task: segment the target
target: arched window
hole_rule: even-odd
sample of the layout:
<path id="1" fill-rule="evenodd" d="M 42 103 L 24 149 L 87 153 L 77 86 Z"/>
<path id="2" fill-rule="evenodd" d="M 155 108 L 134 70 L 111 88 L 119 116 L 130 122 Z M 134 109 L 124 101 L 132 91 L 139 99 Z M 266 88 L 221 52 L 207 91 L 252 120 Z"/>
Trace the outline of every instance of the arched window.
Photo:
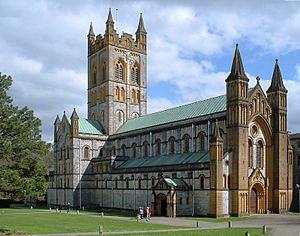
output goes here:
<path id="1" fill-rule="evenodd" d="M 99 153 L 99 157 L 103 157 L 103 148 L 100 148 Z"/>
<path id="2" fill-rule="evenodd" d="M 124 143 L 121 147 L 122 155 L 124 158 L 126 155 L 126 146 Z"/>
<path id="3" fill-rule="evenodd" d="M 161 140 L 159 139 L 157 139 L 155 143 L 155 155 L 157 156 L 161 155 Z"/>
<path id="4" fill-rule="evenodd" d="M 197 140 L 198 151 L 204 151 L 205 149 L 205 134 L 204 132 L 200 132 L 198 135 Z"/>
<path id="5" fill-rule="evenodd" d="M 170 154 L 174 154 L 175 152 L 175 138 L 174 137 L 170 137 L 168 141 L 168 153 Z"/>
<path id="6" fill-rule="evenodd" d="M 115 113 L 117 113 L 117 119 L 119 123 L 123 124 L 124 122 L 124 114 L 122 110 L 119 110 Z"/>
<path id="7" fill-rule="evenodd" d="M 115 79 L 118 80 L 119 78 L 119 66 L 120 65 L 116 64 L 115 69 Z"/>
<path id="8" fill-rule="evenodd" d="M 126 189 L 129 189 L 129 178 L 126 178 L 125 181 Z"/>
<path id="9" fill-rule="evenodd" d="M 131 102 L 133 103 L 137 103 L 136 96 L 137 96 L 136 93 L 135 89 L 132 89 L 131 94 Z"/>
<path id="10" fill-rule="evenodd" d="M 202 175 L 200 175 L 199 178 L 200 189 L 204 189 L 204 176 Z"/>
<path id="11" fill-rule="evenodd" d="M 136 158 L 136 145 L 134 142 L 131 147 L 132 150 L 131 151 L 132 155 L 131 156 L 132 158 Z"/>
<path id="12" fill-rule="evenodd" d="M 115 90 L 115 100 L 120 101 L 120 88 L 117 86 Z"/>
<path id="13" fill-rule="evenodd" d="M 190 138 L 188 134 L 186 134 L 185 136 L 184 134 L 183 141 L 183 151 L 184 153 L 189 152 L 189 140 Z"/>
<path id="14" fill-rule="evenodd" d="M 149 179 L 151 179 L 151 187 L 153 188 L 155 185 L 155 177 L 153 176 Z"/>
<path id="15" fill-rule="evenodd" d="M 90 147 L 86 146 L 84 148 L 84 159 L 89 159 L 89 148 Z"/>
<path id="16" fill-rule="evenodd" d="M 251 169 L 253 166 L 253 144 L 251 140 L 249 138 L 248 143 L 248 165 Z"/>
<path id="17" fill-rule="evenodd" d="M 122 86 L 121 91 L 121 93 L 120 100 L 124 102 L 125 100 L 125 90 Z"/>
<path id="18" fill-rule="evenodd" d="M 140 177 L 138 179 L 138 187 L 136 188 L 141 189 L 142 187 L 142 181 Z"/>
<path id="19" fill-rule="evenodd" d="M 264 151 L 263 146 L 263 144 L 261 140 L 260 139 L 257 143 L 256 148 L 256 153 L 257 167 L 262 168 L 264 168 L 263 163 L 264 165 L 264 158 L 263 153 L 264 155 L 263 151 L 264 153 L 263 149 Z"/>
<path id="20" fill-rule="evenodd" d="M 93 81 L 92 83 L 94 86 L 97 82 L 97 70 L 96 66 L 94 66 L 93 71 Z"/>
<path id="21" fill-rule="evenodd" d="M 124 71 L 122 63 L 119 61 L 118 61 L 115 66 L 115 79 L 118 80 L 122 80 L 123 82 L 123 77 L 124 77 L 123 75 Z"/>
<path id="22" fill-rule="evenodd" d="M 106 79 L 106 63 L 104 60 L 102 67 L 102 80 L 105 81 Z"/>
<path id="23" fill-rule="evenodd" d="M 148 143 L 146 140 L 143 144 L 143 155 L 144 157 L 148 157 Z"/>
<path id="24" fill-rule="evenodd" d="M 107 189 L 108 187 L 108 181 L 109 180 L 105 179 L 104 184 L 104 188 Z"/>
<path id="25" fill-rule="evenodd" d="M 118 179 L 116 178 L 114 182 L 115 182 L 115 189 L 118 189 Z"/>
<path id="26" fill-rule="evenodd" d="M 139 70 L 137 65 L 134 65 L 131 70 L 131 79 L 132 83 L 137 84 L 139 84 Z"/>

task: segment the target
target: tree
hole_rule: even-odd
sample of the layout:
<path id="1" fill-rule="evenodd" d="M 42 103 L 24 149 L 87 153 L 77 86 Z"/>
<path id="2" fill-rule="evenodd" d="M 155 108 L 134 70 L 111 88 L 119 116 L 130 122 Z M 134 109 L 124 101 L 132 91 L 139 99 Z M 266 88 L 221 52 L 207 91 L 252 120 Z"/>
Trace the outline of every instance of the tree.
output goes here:
<path id="1" fill-rule="evenodd" d="M 46 178 L 47 172 L 47 168 L 44 161 L 44 158 L 48 151 L 49 145 L 42 141 L 40 126 L 41 126 L 41 120 L 35 117 L 33 111 L 26 107 L 21 109 L 13 105 L 13 99 L 7 94 L 12 84 L 12 80 L 10 76 L 2 75 L 0 74 L 0 189 L 1 197 L 3 197 L 15 200 L 24 200 L 31 198 L 39 200 L 42 200 L 47 189 L 47 183 Z"/>

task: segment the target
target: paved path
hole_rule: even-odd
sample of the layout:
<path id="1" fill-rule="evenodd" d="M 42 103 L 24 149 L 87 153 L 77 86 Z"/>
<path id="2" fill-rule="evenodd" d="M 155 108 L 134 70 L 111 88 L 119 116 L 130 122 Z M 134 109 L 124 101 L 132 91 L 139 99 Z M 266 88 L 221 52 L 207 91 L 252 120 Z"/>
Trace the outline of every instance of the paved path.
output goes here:
<path id="1" fill-rule="evenodd" d="M 300 215 L 287 215 L 270 214 L 266 215 L 255 215 L 255 219 L 244 220 L 240 221 L 233 221 L 232 224 L 233 227 L 257 227 L 262 228 L 263 224 L 267 226 L 267 228 L 272 228 L 270 236 L 300 236 Z M 218 223 L 202 221 L 198 221 L 198 228 L 196 228 L 197 224 L 197 221 L 193 220 L 179 218 L 157 217 L 153 217 L 149 223 L 187 227 L 190 228 L 183 228 L 160 230 L 156 230 L 121 232 L 106 232 L 103 234 L 123 234 L 130 233 L 155 232 L 159 232 L 182 231 L 194 229 L 200 229 L 224 228 L 228 227 L 228 222 L 222 222 Z M 136 220 L 133 218 L 125 217 L 105 216 L 106 217 L 123 220 L 132 221 Z M 74 233 L 70 233 L 68 234 L 45 234 L 42 236 L 74 236 Z M 76 235 L 96 235 L 100 232 L 85 232 L 83 233 L 76 233 Z"/>

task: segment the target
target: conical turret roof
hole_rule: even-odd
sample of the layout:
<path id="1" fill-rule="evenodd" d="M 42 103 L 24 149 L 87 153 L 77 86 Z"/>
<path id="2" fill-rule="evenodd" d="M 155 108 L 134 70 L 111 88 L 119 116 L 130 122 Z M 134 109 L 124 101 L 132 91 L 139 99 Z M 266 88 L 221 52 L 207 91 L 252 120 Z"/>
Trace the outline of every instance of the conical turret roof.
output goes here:
<path id="1" fill-rule="evenodd" d="M 240 52 L 238 46 L 238 44 L 236 44 L 236 48 L 235 50 L 233 62 L 232 64 L 231 71 L 226 81 L 241 79 L 248 79 L 245 73 L 241 57 Z"/>
<path id="2" fill-rule="evenodd" d="M 278 63 L 278 59 L 276 59 L 274 70 L 273 72 L 271 84 L 267 91 L 267 93 L 271 92 L 280 91 L 287 92 L 287 90 L 284 85 L 283 82 L 281 73 L 280 68 Z"/>

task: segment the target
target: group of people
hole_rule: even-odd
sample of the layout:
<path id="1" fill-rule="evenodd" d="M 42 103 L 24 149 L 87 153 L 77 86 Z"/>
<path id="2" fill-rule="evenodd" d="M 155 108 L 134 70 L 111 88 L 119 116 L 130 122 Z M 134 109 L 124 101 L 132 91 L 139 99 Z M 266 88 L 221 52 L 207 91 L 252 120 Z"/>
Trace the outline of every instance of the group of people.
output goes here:
<path id="1" fill-rule="evenodd" d="M 139 221 L 145 218 L 147 222 L 151 217 L 152 213 L 152 208 L 148 207 L 144 208 L 144 209 L 141 207 L 139 207 L 137 215 L 137 221 Z"/>

